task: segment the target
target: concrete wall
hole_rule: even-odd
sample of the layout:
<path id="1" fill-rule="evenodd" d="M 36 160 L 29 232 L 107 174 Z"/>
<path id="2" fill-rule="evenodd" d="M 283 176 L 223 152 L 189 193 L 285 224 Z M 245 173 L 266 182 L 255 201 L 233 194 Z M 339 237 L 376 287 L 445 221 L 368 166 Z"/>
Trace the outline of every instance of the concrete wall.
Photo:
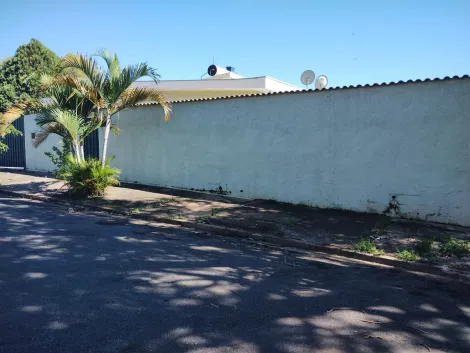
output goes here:
<path id="1" fill-rule="evenodd" d="M 55 146 L 60 147 L 60 138 L 55 135 L 49 136 L 47 140 L 36 149 L 32 144 L 32 138 L 31 134 L 40 130 L 36 125 L 34 118 L 35 118 L 35 115 L 26 115 L 24 119 L 25 133 L 25 140 L 26 162 L 26 169 L 37 171 L 52 171 L 55 167 L 49 158 L 43 153 L 52 151 L 52 147 Z"/>
<path id="2" fill-rule="evenodd" d="M 269 199 L 327 207 L 335 207 L 360 211 L 381 212 L 387 207 L 392 195 L 396 195 L 402 213 L 409 217 L 470 225 L 470 80 L 453 80 L 364 88 L 175 104 L 172 119 L 167 123 L 162 121 L 161 112 L 158 106 L 139 107 L 120 114 L 121 136 L 110 138 L 109 153 L 117 156 L 113 164 L 122 170 L 122 181 L 209 190 L 221 186 L 235 196 Z"/>
<path id="3" fill-rule="evenodd" d="M 173 118 L 166 124 L 162 118 L 161 109 L 157 106 L 138 107 L 119 113 L 120 137 L 110 136 L 108 154 L 117 156 L 112 164 L 122 170 L 121 180 L 130 182 L 207 190 L 221 187 L 235 196 L 250 198 L 261 198 L 326 207 L 334 207 L 361 211 L 382 212 L 390 202 L 392 195 L 396 195 L 402 214 L 409 217 L 466 225 L 470 224 L 470 80 L 467 79 L 315 92 L 173 104 Z M 27 135 L 27 154 L 35 153 L 27 158 L 27 169 L 47 169 L 42 152 L 28 147 Z"/>

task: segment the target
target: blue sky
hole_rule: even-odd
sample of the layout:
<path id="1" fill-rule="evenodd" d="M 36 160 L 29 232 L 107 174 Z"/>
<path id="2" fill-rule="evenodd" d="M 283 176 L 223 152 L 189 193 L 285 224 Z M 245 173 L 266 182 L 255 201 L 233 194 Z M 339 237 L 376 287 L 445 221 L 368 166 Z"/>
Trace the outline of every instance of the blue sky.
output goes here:
<path id="1" fill-rule="evenodd" d="M 107 48 L 117 53 L 122 63 L 127 64 L 145 61 L 158 69 L 163 79 L 199 79 L 215 57 L 215 63 L 220 66 L 234 65 L 238 74 L 248 77 L 267 75 L 300 86 L 300 74 L 307 69 L 327 75 L 331 86 L 338 86 L 470 74 L 470 0 L 354 0 L 293 0 L 289 1 L 245 0 L 222 1 L 200 0 L 145 1 L 141 0 L 124 1 L 2 0 L 0 19 L 0 58 L 13 55 L 16 48 L 36 37 L 60 56 L 70 52 L 91 53 L 100 48 Z"/>

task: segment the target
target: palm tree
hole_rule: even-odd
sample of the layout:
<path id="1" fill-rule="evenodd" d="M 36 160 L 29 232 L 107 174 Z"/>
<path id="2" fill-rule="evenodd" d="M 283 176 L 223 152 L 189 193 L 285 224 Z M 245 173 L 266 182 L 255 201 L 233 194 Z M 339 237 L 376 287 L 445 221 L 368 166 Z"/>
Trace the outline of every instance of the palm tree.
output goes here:
<path id="1" fill-rule="evenodd" d="M 84 139 L 92 132 L 102 126 L 102 121 L 95 117 L 93 113 L 93 104 L 69 87 L 51 84 L 52 80 L 49 76 L 44 75 L 41 80 L 47 88 L 45 95 L 49 98 L 37 99 L 30 99 L 26 101 L 17 102 L 2 116 L 5 120 L 12 122 L 29 111 L 35 112 L 36 116 L 35 120 L 37 125 L 41 128 L 40 132 L 36 133 L 33 142 L 34 147 L 41 145 L 51 134 L 55 134 L 61 137 L 72 145 L 76 160 L 79 165 L 84 158 L 84 148 L 83 150 Z"/>
<path id="2" fill-rule="evenodd" d="M 68 55 L 61 60 L 62 71 L 55 77 L 52 83 L 59 86 L 64 85 L 69 87 L 92 103 L 97 114 L 98 120 L 102 120 L 105 126 L 101 164 L 103 169 L 106 163 L 108 139 L 112 124 L 113 115 L 125 109 L 145 101 L 153 101 L 159 103 L 163 109 L 165 122 L 170 118 L 171 109 L 170 105 L 159 90 L 151 88 L 141 88 L 132 86 L 141 77 L 150 77 L 155 83 L 159 83 L 159 76 L 156 71 L 145 63 L 128 66 L 122 69 L 117 56 L 105 50 L 101 50 L 91 57 L 80 55 Z M 107 69 L 100 68 L 93 56 L 102 58 L 106 63 Z"/>

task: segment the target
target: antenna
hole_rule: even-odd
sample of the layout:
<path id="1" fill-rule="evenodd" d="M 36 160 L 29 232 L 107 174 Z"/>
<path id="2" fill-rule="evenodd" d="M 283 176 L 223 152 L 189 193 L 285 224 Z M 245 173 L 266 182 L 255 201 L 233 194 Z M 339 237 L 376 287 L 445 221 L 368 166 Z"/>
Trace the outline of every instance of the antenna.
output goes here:
<path id="1" fill-rule="evenodd" d="M 324 75 L 322 75 L 318 77 L 315 82 L 315 88 L 319 90 L 320 90 L 324 89 L 327 85 L 328 84 L 328 80 L 326 76 Z"/>
<path id="2" fill-rule="evenodd" d="M 307 70 L 303 72 L 300 79 L 303 84 L 306 85 L 307 89 L 309 88 L 309 85 L 313 83 L 315 79 L 315 74 L 314 72 L 310 70 Z"/>

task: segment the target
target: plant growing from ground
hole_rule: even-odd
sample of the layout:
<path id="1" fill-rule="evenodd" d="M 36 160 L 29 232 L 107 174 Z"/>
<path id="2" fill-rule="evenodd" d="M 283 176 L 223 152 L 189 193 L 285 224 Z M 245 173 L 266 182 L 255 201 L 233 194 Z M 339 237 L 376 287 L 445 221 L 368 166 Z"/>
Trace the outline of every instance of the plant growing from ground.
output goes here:
<path id="1" fill-rule="evenodd" d="M 184 218 L 185 217 L 181 214 L 176 214 L 178 215 L 173 215 L 169 216 L 169 219 L 174 220 L 183 220 Z"/>
<path id="2" fill-rule="evenodd" d="M 420 260 L 420 258 L 412 249 L 411 251 L 407 250 L 400 250 L 402 251 L 397 251 L 396 256 L 398 258 L 401 260 L 405 261 L 414 262 Z"/>
<path id="3" fill-rule="evenodd" d="M 458 240 L 454 238 L 448 238 L 447 240 L 442 243 L 441 244 L 439 250 L 440 255 L 445 256 L 454 256 L 461 257 L 466 255 L 470 253 L 470 250 L 468 242 L 463 240 Z"/>
<path id="4" fill-rule="evenodd" d="M 210 216 L 206 215 L 202 216 L 198 216 L 196 219 L 196 222 L 203 223 L 207 222 L 210 218 Z"/>
<path id="5" fill-rule="evenodd" d="M 435 239 L 427 238 L 415 242 L 414 246 L 414 250 L 419 254 L 422 255 L 426 255 L 431 253 L 433 249 L 434 240 Z"/>
<path id="6" fill-rule="evenodd" d="M 363 239 L 361 239 L 361 240 L 354 244 L 354 250 L 365 253 L 374 254 L 382 254 L 384 250 L 381 250 L 377 249 L 375 244 L 369 240 Z"/>
<path id="7" fill-rule="evenodd" d="M 217 216 L 219 213 L 224 211 L 224 208 L 212 208 L 211 211 L 211 216 Z"/>
<path id="8" fill-rule="evenodd" d="M 54 146 L 52 148 L 53 152 L 45 152 L 44 154 L 49 157 L 51 161 L 56 167 L 52 172 L 56 178 L 60 180 L 64 180 L 63 177 L 66 173 L 69 167 L 70 160 L 76 162 L 74 157 L 71 152 L 71 148 L 69 144 L 66 140 L 63 140 L 61 148 Z"/>
<path id="9" fill-rule="evenodd" d="M 121 68 L 117 55 L 101 49 L 94 55 L 105 60 L 107 69 L 102 69 L 93 58 L 81 55 L 68 55 L 61 60 L 60 66 L 62 71 L 54 78 L 53 84 L 64 85 L 70 87 L 75 91 L 80 92 L 92 103 L 97 112 L 98 119 L 104 122 L 105 128 L 104 132 L 102 158 L 102 168 L 106 165 L 108 139 L 112 124 L 112 116 L 122 110 L 133 106 L 144 101 L 152 101 L 157 102 L 164 112 L 164 119 L 168 120 L 171 112 L 170 105 L 159 90 L 153 88 L 133 86 L 134 82 L 144 77 L 150 77 L 158 85 L 159 77 L 157 71 L 146 64 L 142 63 Z"/>
<path id="10" fill-rule="evenodd" d="M 120 185 L 117 178 L 120 173 L 119 169 L 113 168 L 109 165 L 111 158 L 107 161 L 104 168 L 101 168 L 101 162 L 95 159 L 88 159 L 77 164 L 72 155 L 69 154 L 66 165 L 59 177 L 61 179 L 65 181 L 65 186 L 68 187 L 70 194 L 75 197 L 94 197 L 104 195 L 106 188 L 110 186 Z"/>

